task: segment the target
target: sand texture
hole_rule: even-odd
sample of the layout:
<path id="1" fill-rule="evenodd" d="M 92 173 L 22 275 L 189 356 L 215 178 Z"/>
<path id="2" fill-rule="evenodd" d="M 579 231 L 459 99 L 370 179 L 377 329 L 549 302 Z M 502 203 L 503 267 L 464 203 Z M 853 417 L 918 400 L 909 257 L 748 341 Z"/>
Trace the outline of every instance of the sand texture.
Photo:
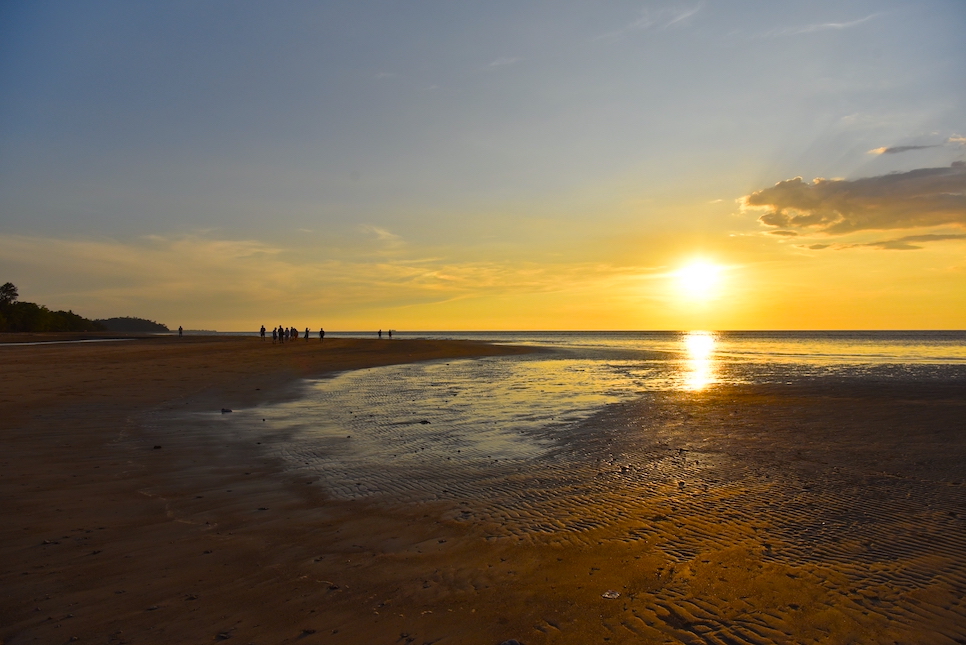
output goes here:
<path id="1" fill-rule="evenodd" d="M 330 491 L 322 474 L 296 468 L 285 433 L 241 431 L 231 424 L 177 423 L 178 415 L 234 409 L 298 396 L 297 379 L 340 370 L 417 360 L 525 351 L 463 342 L 325 340 L 279 347 L 253 339 L 191 338 L 0 349 L 1 500 L 5 521 L 0 529 L 0 638 L 11 643 L 294 643 L 525 643 L 963 643 L 966 635 L 966 391 L 960 382 L 898 383 L 820 379 L 803 386 L 722 386 L 703 392 L 656 392 L 610 406 L 565 430 L 548 428 L 547 450 L 528 460 L 429 462 L 416 477 L 382 466 L 352 472 L 357 488 Z M 374 436 L 431 442 L 444 436 L 440 424 L 409 423 L 371 428 Z"/>

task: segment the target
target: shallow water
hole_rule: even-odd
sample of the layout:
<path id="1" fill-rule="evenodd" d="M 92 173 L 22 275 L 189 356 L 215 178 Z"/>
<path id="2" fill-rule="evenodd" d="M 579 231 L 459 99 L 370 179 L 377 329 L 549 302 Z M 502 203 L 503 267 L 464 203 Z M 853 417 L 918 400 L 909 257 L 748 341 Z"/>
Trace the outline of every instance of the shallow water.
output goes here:
<path id="1" fill-rule="evenodd" d="M 260 432 L 285 433 L 286 441 L 276 444 L 279 454 L 295 468 L 319 478 L 333 496 L 345 498 L 388 496 L 393 501 L 423 501 L 466 494 L 478 498 L 497 494 L 502 479 L 524 467 L 542 468 L 577 439 L 625 426 L 628 422 L 605 413 L 609 406 L 636 401 L 661 392 L 698 393 L 731 383 L 790 384 L 833 378 L 855 383 L 966 380 L 966 333 L 950 332 L 714 334 L 694 331 L 687 334 L 668 333 L 456 334 L 445 336 L 541 346 L 552 350 L 538 354 L 410 364 L 360 370 L 308 382 L 300 400 L 236 412 L 228 422 Z M 603 456 L 583 449 L 566 457 L 576 469 Z"/>

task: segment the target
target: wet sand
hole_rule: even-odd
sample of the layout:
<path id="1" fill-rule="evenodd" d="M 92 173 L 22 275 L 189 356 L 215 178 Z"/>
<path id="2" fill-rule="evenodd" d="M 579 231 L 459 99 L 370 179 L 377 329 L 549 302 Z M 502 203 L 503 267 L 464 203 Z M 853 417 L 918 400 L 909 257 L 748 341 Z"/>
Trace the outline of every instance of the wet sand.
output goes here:
<path id="1" fill-rule="evenodd" d="M 338 370 L 420 359 L 520 351 L 468 343 L 329 340 L 277 348 L 253 339 L 188 338 L 68 346 L 1 348 L 0 428 L 4 438 L 0 492 L 5 520 L 0 530 L 0 636 L 4 643 L 208 643 L 498 643 L 511 637 L 523 643 L 737 643 L 966 642 L 966 389 L 959 383 L 878 383 L 823 379 L 801 386 L 731 386 L 695 393 L 656 393 L 609 407 L 554 439 L 555 449 L 530 463 L 490 464 L 457 474 L 441 465 L 424 476 L 454 483 L 446 496 L 419 502 L 394 502 L 393 491 L 407 487 L 387 473 L 371 475 L 388 494 L 364 499 L 334 499 L 317 480 L 275 456 L 284 436 L 210 431 L 210 426 L 170 423 L 174 411 L 213 411 L 296 396 L 296 379 Z M 413 427 L 431 437 L 434 426 Z"/>

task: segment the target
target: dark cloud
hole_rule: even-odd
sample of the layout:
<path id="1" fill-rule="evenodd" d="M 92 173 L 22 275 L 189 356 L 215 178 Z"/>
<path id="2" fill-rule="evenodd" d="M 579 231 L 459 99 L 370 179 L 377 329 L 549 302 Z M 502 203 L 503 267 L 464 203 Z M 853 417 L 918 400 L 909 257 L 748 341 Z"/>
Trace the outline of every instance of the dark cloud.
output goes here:
<path id="1" fill-rule="evenodd" d="M 884 230 L 949 225 L 966 226 L 966 163 L 956 162 L 949 167 L 927 168 L 855 180 L 825 179 L 819 178 L 808 184 L 798 177 L 780 182 L 774 186 L 753 193 L 741 199 L 743 208 L 766 211 L 758 220 L 767 226 L 785 229 L 795 229 L 834 235 L 841 235 L 864 230 Z"/>
<path id="2" fill-rule="evenodd" d="M 781 236 L 797 236 L 799 235 L 796 231 L 780 230 L 776 230 L 768 232 L 772 235 Z"/>
<path id="3" fill-rule="evenodd" d="M 867 151 L 871 154 L 895 154 L 910 151 L 940 147 L 939 143 L 935 145 L 912 145 L 904 146 L 882 147 Z"/>

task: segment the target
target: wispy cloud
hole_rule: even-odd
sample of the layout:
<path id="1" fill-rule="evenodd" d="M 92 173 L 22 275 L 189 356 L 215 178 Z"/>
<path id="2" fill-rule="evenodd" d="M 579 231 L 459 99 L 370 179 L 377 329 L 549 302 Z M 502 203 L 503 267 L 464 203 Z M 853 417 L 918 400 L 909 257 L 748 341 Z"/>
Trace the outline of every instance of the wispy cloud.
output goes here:
<path id="1" fill-rule="evenodd" d="M 926 234 L 906 236 L 892 239 L 869 242 L 842 244 L 813 244 L 805 247 L 814 250 L 822 250 L 827 249 L 840 250 L 865 247 L 886 250 L 916 250 L 924 248 L 920 244 L 954 240 L 966 240 L 966 234 Z"/>
<path id="2" fill-rule="evenodd" d="M 698 13 L 701 7 L 700 4 L 692 8 L 682 11 L 675 16 L 674 16 L 664 24 L 662 28 L 667 28 L 683 22 Z"/>
<path id="3" fill-rule="evenodd" d="M 886 146 L 869 150 L 868 153 L 877 155 L 886 154 L 896 154 L 911 151 L 941 147 L 949 145 L 961 145 L 966 144 L 966 137 L 954 135 L 949 137 L 941 143 L 935 144 L 919 145 Z"/>
<path id="4" fill-rule="evenodd" d="M 402 237 L 389 231 L 387 229 L 371 225 L 360 225 L 360 230 L 366 235 L 374 237 L 386 246 L 390 248 L 398 248 L 406 244 Z"/>
<path id="5" fill-rule="evenodd" d="M 595 37 L 595 41 L 608 40 L 612 41 L 618 40 L 638 32 L 643 32 L 653 28 L 658 29 L 665 29 L 675 26 L 681 26 L 702 9 L 701 3 L 686 8 L 676 7 L 668 7 L 656 10 L 644 9 L 638 18 L 619 28 Z"/>
<path id="6" fill-rule="evenodd" d="M 522 61 L 524 59 L 517 57 L 501 57 L 492 61 L 485 66 L 485 69 L 492 70 L 516 64 Z"/>
<path id="7" fill-rule="evenodd" d="M 775 37 L 795 35 L 813 33 L 825 31 L 842 31 L 865 23 L 882 14 L 877 12 L 856 20 L 844 22 L 832 22 L 818 23 L 795 27 L 772 30 L 763 34 L 767 37 Z"/>
<path id="8" fill-rule="evenodd" d="M 928 168 L 853 180 L 819 178 L 810 183 L 804 182 L 801 177 L 786 180 L 746 196 L 739 201 L 743 210 L 765 211 L 758 219 L 763 225 L 777 229 L 807 231 L 831 235 L 841 235 L 866 230 L 910 229 L 945 225 L 966 226 L 966 163 L 959 161 L 948 167 Z"/>
<path id="9" fill-rule="evenodd" d="M 906 236 L 894 239 L 864 243 L 856 245 L 891 250 L 911 250 L 924 248 L 917 244 L 953 240 L 961 240 L 966 239 L 966 234 L 927 234 L 923 235 L 918 235 Z"/>
<path id="10" fill-rule="evenodd" d="M 933 148 L 940 147 L 940 144 L 936 144 L 932 145 L 910 145 L 904 146 L 882 147 L 873 149 L 868 151 L 869 154 L 881 155 L 884 154 L 896 154 L 911 151 Z"/>
<path id="11" fill-rule="evenodd" d="M 372 312 L 466 299 L 518 297 L 524 299 L 541 294 L 574 293 L 628 293 L 640 300 L 639 281 L 656 275 L 653 268 L 609 265 L 589 262 L 551 265 L 541 262 L 462 261 L 443 257 L 366 256 L 331 249 L 307 254 L 304 249 L 286 248 L 249 240 L 228 240 L 199 236 L 168 237 L 150 236 L 128 241 L 105 239 L 65 239 L 0 234 L 0 256 L 4 261 L 5 278 L 20 286 L 23 299 L 42 302 L 55 308 L 70 308 L 86 316 L 140 315 L 169 324 L 236 329 L 252 328 L 271 319 L 302 320 L 327 326 L 336 318 L 346 321 L 371 321 Z M 364 231 L 384 240 L 400 239 L 394 233 L 369 225 Z"/>

